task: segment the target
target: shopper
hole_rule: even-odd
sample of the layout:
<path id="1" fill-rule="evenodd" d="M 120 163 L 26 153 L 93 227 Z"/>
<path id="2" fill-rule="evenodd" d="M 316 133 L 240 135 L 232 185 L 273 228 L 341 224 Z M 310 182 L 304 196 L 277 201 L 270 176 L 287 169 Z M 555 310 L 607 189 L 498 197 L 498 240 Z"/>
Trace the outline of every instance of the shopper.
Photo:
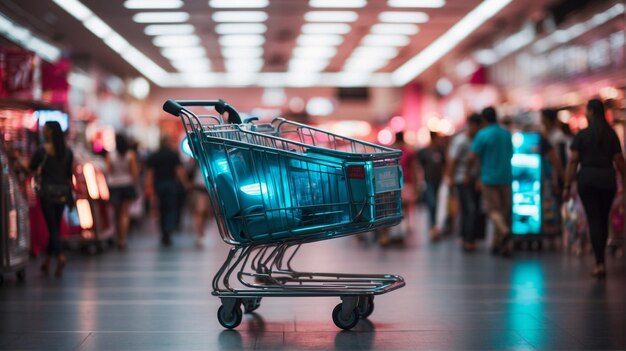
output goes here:
<path id="1" fill-rule="evenodd" d="M 425 148 L 418 151 L 417 158 L 423 172 L 423 177 L 425 184 L 424 200 L 428 209 L 428 213 L 430 232 L 430 236 L 432 240 L 438 240 L 441 235 L 441 230 L 436 225 L 436 217 L 438 194 L 439 188 L 441 184 L 445 167 L 445 151 L 443 145 L 443 139 L 435 131 L 430 133 L 431 143 Z"/>
<path id="2" fill-rule="evenodd" d="M 482 112 L 482 117 L 488 125 L 477 133 L 472 142 L 469 166 L 465 173 L 470 177 L 470 170 L 476 160 L 480 162 L 480 180 L 484 206 L 488 216 L 495 226 L 495 236 L 492 248 L 492 253 L 507 256 L 511 256 L 510 237 L 512 195 L 511 191 L 512 175 L 511 159 L 513 155 L 512 133 L 498 124 L 496 110 L 492 107 L 487 107 Z"/>
<path id="3" fill-rule="evenodd" d="M 544 130 L 544 134 L 551 146 L 555 149 L 556 155 L 562 168 L 566 167 L 569 155 L 569 148 L 572 141 L 572 137 L 563 131 L 563 124 L 557 119 L 558 111 L 554 109 L 543 109 L 541 112 L 541 120 Z"/>
<path id="4" fill-rule="evenodd" d="M 41 270 L 44 275 L 49 275 L 52 256 L 56 258 L 57 263 L 55 273 L 55 277 L 61 277 L 66 263 L 66 258 L 62 250 L 62 244 L 60 236 L 60 228 L 63 213 L 66 205 L 73 206 L 72 188 L 73 152 L 67 147 L 61 125 L 55 121 L 49 121 L 44 124 L 43 130 L 44 144 L 36 150 L 28 165 L 29 170 L 38 174 L 38 186 L 37 193 L 48 231 L 49 235 L 45 259 L 41 266 Z"/>
<path id="5" fill-rule="evenodd" d="M 604 108 L 601 101 L 597 99 L 592 99 L 587 103 L 586 116 L 589 123 L 589 127 L 581 131 L 575 136 L 571 146 L 571 153 L 567 168 L 563 195 L 566 200 L 570 198 L 570 190 L 575 174 L 577 181 L 577 190 L 583 204 L 587 218 L 591 240 L 596 260 L 596 265 L 591 275 L 600 278 L 606 277 L 605 254 L 609 228 L 609 214 L 616 191 L 616 180 L 614 166 L 619 172 L 623 181 L 626 176 L 626 164 L 623 157 L 618 137 L 606 120 Z M 581 168 L 576 173 L 579 163 Z"/>
<path id="6" fill-rule="evenodd" d="M 203 248 L 204 244 L 204 236 L 207 222 L 212 216 L 212 209 L 208 190 L 206 186 L 205 177 L 200 167 L 198 162 L 194 160 L 193 175 L 192 174 L 193 184 L 193 194 L 192 196 L 194 228 L 196 233 L 195 246 L 198 248 Z"/>
<path id="7" fill-rule="evenodd" d="M 179 184 L 183 184 L 186 190 L 191 188 L 178 154 L 173 148 L 171 140 L 168 136 L 163 136 L 160 141 L 160 147 L 158 151 L 151 155 L 147 161 L 147 169 L 145 185 L 145 193 L 146 197 L 151 198 L 156 195 L 159 205 L 159 214 L 161 234 L 161 242 L 163 246 L 171 246 L 171 236 L 176 226 L 179 201 Z"/>
<path id="8" fill-rule="evenodd" d="M 481 193 L 477 185 L 479 173 L 478 168 L 472 165 L 472 169 L 468 169 L 469 163 L 471 143 L 475 136 L 481 128 L 483 124 L 483 118 L 478 114 L 471 114 L 467 121 L 467 126 L 466 130 L 455 137 L 452 141 L 448 151 L 448 158 L 447 179 L 454 185 L 460 204 L 460 229 L 463 242 L 463 249 L 466 251 L 474 251 L 476 248 L 476 239 L 484 235 L 485 225 L 485 216 L 481 207 Z"/>
<path id="9" fill-rule="evenodd" d="M 110 189 L 110 200 L 114 208 L 117 239 L 117 246 L 119 250 L 125 250 L 127 243 L 127 236 L 130 219 L 129 209 L 132 202 L 137 196 L 137 189 L 139 174 L 139 168 L 136 153 L 130 149 L 130 145 L 126 137 L 121 134 L 117 134 L 115 139 L 116 141 L 116 151 L 108 153 L 105 157 L 107 173 L 107 182 Z"/>
<path id="10" fill-rule="evenodd" d="M 414 151 L 404 142 L 404 132 L 398 132 L 395 136 L 395 142 L 393 147 L 403 152 L 399 161 L 402 170 L 404 183 L 401 192 L 402 207 L 405 219 L 401 223 L 398 230 L 392 231 L 391 227 L 377 230 L 378 242 L 380 246 L 385 247 L 393 242 L 404 243 L 405 236 L 412 231 L 414 225 L 413 214 L 418 197 L 417 193 L 418 189 L 418 180 L 417 176 L 418 170 L 416 157 Z"/>

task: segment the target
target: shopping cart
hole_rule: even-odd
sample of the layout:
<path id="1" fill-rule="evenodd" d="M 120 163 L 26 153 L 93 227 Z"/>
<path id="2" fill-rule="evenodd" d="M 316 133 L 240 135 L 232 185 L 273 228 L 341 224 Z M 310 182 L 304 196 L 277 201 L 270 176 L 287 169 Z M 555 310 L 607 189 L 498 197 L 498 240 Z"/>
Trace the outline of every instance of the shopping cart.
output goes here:
<path id="1" fill-rule="evenodd" d="M 235 109 L 222 100 L 206 101 L 168 101 L 162 107 L 167 112 L 182 119 L 194 157 L 198 160 L 205 179 L 222 239 L 233 247 L 212 281 L 213 294 L 221 299 L 222 304 L 217 313 L 220 324 L 228 329 L 237 327 L 242 319 L 241 305 L 248 313 L 258 308 L 263 297 L 339 296 L 342 301 L 332 312 L 333 321 L 339 328 L 350 329 L 374 311 L 373 297 L 403 287 L 403 277 L 387 274 L 351 274 L 302 272 L 292 269 L 292 261 L 302 244 L 341 237 L 397 224 L 402 220 L 401 198 L 402 174 L 399 164 L 400 151 L 344 137 L 302 124 L 278 118 L 269 124 L 243 123 Z M 214 116 L 191 112 L 191 106 L 213 107 L 220 115 Z M 223 123 L 226 114 L 230 123 Z"/>
<path id="2" fill-rule="evenodd" d="M 0 192 L 0 286 L 4 281 L 4 275 L 8 273 L 15 273 L 18 282 L 23 282 L 26 277 L 26 266 L 28 262 L 29 238 L 28 205 L 19 188 L 19 184 L 15 176 L 8 156 L 1 142 L 0 145 L 0 181 L 1 185 Z"/>

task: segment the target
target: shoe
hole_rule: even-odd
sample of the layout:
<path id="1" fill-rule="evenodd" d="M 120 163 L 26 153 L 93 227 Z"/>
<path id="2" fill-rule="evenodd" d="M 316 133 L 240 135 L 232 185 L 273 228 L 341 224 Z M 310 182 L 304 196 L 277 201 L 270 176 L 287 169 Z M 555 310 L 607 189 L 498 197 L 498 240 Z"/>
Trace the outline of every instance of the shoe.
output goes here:
<path id="1" fill-rule="evenodd" d="M 436 227 L 433 227 L 430 232 L 430 237 L 431 241 L 435 242 L 440 240 L 442 235 L 441 230 Z"/>
<path id="2" fill-rule="evenodd" d="M 513 254 L 511 244 L 512 237 L 510 233 L 506 233 L 508 234 L 505 234 L 499 246 L 499 251 L 502 257 L 510 258 Z"/>
<path id="3" fill-rule="evenodd" d="M 50 265 L 50 259 L 48 258 L 46 258 L 42 264 L 40 268 L 40 270 L 44 276 L 48 276 L 49 275 Z"/>
<path id="4" fill-rule="evenodd" d="M 591 276 L 600 279 L 602 279 L 606 277 L 606 269 L 603 267 L 597 267 L 591 272 Z"/>
<path id="5" fill-rule="evenodd" d="M 476 248 L 475 244 L 470 242 L 464 241 L 463 244 L 463 251 L 466 252 L 472 252 L 476 250 Z"/>
<path id="6" fill-rule="evenodd" d="M 161 237 L 161 244 L 164 246 L 168 247 L 172 245 L 171 236 L 168 234 L 166 234 Z"/>
<path id="7" fill-rule="evenodd" d="M 66 262 L 66 258 L 63 256 L 59 256 L 57 259 L 57 266 L 55 272 L 55 277 L 60 278 L 63 276 L 63 273 Z"/>
<path id="8" fill-rule="evenodd" d="M 491 251 L 490 251 L 492 255 L 496 256 L 500 254 L 500 249 L 497 245 L 493 245 L 495 246 L 492 246 Z"/>

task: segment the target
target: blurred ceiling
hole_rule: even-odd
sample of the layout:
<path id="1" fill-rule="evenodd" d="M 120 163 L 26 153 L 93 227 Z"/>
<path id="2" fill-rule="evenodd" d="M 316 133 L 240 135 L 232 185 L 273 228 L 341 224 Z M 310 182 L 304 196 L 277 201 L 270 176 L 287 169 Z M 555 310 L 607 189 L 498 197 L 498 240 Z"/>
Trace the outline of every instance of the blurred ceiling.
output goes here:
<path id="1" fill-rule="evenodd" d="M 122 76 L 143 75 L 161 87 L 278 86 L 401 86 L 413 80 L 462 42 L 494 34 L 508 23 L 518 23 L 556 1 L 550 0 L 350 0 L 46 0 L 3 0 L 0 4 L 0 12 L 70 51 L 73 61 L 95 62 Z"/>

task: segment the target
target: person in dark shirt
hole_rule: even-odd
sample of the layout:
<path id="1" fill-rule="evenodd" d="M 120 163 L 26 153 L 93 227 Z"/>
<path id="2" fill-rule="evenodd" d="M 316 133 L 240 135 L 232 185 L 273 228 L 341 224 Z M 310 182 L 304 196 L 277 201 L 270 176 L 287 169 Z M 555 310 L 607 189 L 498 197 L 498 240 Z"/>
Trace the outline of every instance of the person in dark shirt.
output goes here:
<path id="1" fill-rule="evenodd" d="M 586 213 L 591 239 L 596 261 L 596 265 L 592 273 L 593 277 L 602 278 L 606 276 L 605 259 L 605 253 L 609 227 L 609 215 L 616 189 L 615 166 L 624 180 L 626 176 L 626 166 L 617 135 L 607 122 L 603 105 L 599 99 L 591 99 L 587 105 L 586 116 L 589 123 L 589 127 L 581 131 L 575 136 L 571 146 L 571 153 L 567 168 L 563 196 L 565 200 L 569 200 L 571 185 L 576 175 L 578 193 L 582 201 Z M 580 170 L 576 171 L 580 163 Z"/>
<path id="2" fill-rule="evenodd" d="M 179 190 L 180 192 L 179 184 L 183 184 L 186 189 L 190 189 L 191 186 L 181 162 L 178 153 L 172 148 L 170 137 L 164 136 L 160 142 L 160 149 L 150 156 L 147 161 L 146 186 L 145 193 L 148 198 L 152 198 L 155 193 L 158 199 L 161 235 L 161 241 L 164 246 L 171 246 L 171 235 L 177 225 Z"/>
<path id="3" fill-rule="evenodd" d="M 54 275 L 61 278 L 67 258 L 63 255 L 60 234 L 60 228 L 62 216 L 65 206 L 73 201 L 71 194 L 72 189 L 73 153 L 66 145 L 63 132 L 59 123 L 55 121 L 47 121 L 43 128 L 44 144 L 36 150 L 28 165 L 28 169 L 32 172 L 39 172 L 39 186 L 38 195 L 49 235 L 45 259 L 41 267 L 41 271 L 45 275 L 49 274 L 51 259 L 54 255 L 57 260 L 57 266 Z"/>
<path id="4" fill-rule="evenodd" d="M 443 145 L 443 140 L 437 133 L 431 132 L 431 142 L 429 146 L 418 151 L 417 158 L 421 166 L 426 187 L 424 195 L 429 215 L 430 229 L 430 235 L 432 240 L 438 240 L 441 234 L 440 231 L 436 226 L 436 214 L 438 193 L 443 177 L 445 166 L 445 149 Z"/>

